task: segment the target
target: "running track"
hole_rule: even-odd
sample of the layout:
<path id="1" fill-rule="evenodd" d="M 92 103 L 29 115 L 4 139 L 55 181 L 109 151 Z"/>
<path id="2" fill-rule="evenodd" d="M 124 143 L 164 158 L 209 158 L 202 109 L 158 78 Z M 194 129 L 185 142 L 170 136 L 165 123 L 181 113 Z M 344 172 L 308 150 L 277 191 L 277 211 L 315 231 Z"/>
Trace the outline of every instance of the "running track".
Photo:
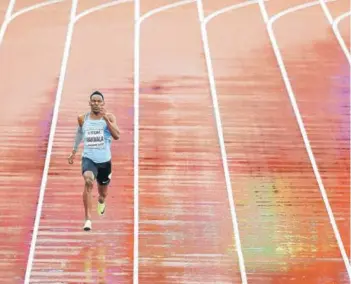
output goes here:
<path id="1" fill-rule="evenodd" d="M 350 254 L 350 78 L 350 3 L 346 0 L 328 1 L 322 10 L 322 1 L 292 0 L 247 1 L 229 0 L 178 1 L 158 0 L 126 1 L 67 1 L 5 0 L 0 2 L 0 70 L 2 107 L 0 129 L 2 134 L 0 164 L 0 283 L 209 283 L 299 283 L 350 283 L 351 270 L 348 258 Z M 79 161 L 69 167 L 66 159 L 73 143 L 77 114 L 87 110 L 89 93 L 96 88 L 106 93 L 108 109 L 116 114 L 122 133 L 122 139 L 113 145 L 114 169 L 106 216 L 100 219 L 94 211 L 93 232 L 83 233 L 82 183 Z M 134 20 L 139 11 L 143 16 Z"/>

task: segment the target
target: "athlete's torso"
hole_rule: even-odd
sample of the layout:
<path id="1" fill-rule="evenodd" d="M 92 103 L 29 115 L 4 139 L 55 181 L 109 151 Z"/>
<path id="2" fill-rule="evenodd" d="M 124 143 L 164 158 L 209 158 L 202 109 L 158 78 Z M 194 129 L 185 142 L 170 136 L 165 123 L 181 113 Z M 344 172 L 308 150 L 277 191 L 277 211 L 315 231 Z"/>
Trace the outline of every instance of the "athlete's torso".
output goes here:
<path id="1" fill-rule="evenodd" d="M 84 145 L 83 156 L 90 159 L 96 163 L 103 163 L 111 160 L 111 147 L 112 137 L 105 120 L 102 118 L 98 120 L 94 120 L 90 118 L 90 113 L 87 113 L 84 118 L 84 121 L 82 129 L 83 131 L 83 141 Z"/>

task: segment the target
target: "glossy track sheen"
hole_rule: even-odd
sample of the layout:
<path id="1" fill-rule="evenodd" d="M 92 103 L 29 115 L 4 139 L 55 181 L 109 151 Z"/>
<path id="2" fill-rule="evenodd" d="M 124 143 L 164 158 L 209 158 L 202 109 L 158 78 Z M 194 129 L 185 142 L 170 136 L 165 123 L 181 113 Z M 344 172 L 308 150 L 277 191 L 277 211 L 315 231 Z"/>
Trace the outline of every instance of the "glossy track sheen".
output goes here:
<path id="1" fill-rule="evenodd" d="M 225 177 L 199 22 L 197 6 L 195 2 L 163 11 L 145 19 L 141 25 L 140 48 L 139 207 L 134 208 L 133 122 L 134 26 L 133 3 L 126 3 L 99 10 L 79 20 L 74 28 L 38 233 L 30 283 L 133 283 L 133 274 L 137 274 L 140 284 L 171 284 L 175 283 L 222 284 L 241 283 L 240 265 L 233 228 L 233 219 Z M 299 284 L 350 283 L 327 213 L 260 10 L 257 3 L 216 16 L 207 25 L 208 40 L 229 168 L 230 178 L 248 283 L 261 284 L 295 283 Z M 45 157 L 60 67 L 69 17 L 71 0 L 22 14 L 10 24 L 0 47 L 0 94 L 2 101 L 0 130 L 3 135 L 0 144 L 0 283 L 23 283 Z M 349 117 L 350 69 L 347 61 L 320 6 L 316 5 L 284 16 L 274 23 L 273 29 L 345 249 L 350 255 L 350 130 Z M 106 95 L 107 109 L 115 114 L 122 133 L 120 141 L 113 143 L 113 173 L 105 217 L 98 217 L 96 211 L 97 190 L 94 186 L 93 231 L 83 232 L 82 180 L 79 159 L 71 167 L 66 160 L 72 147 L 78 114 L 88 110 L 88 96 L 96 88 Z M 308 2 L 303 0 L 265 1 L 269 16 Z M 218 10 L 242 2 L 235 0 L 203 0 L 205 17 Z M 326 4 L 334 19 L 351 9 L 347 0 L 340 0 Z M 133 270 L 135 209 L 139 212 L 139 230 L 138 271 Z M 177 1 L 141 0 L 141 14 Z M 78 13 L 109 1 L 79 1 Z M 344 42 L 351 40 L 346 18 L 339 25 Z M 41 2 L 17 0 L 15 11 Z M 0 6 L 0 21 L 5 16 L 7 4 L 5 0 Z"/>

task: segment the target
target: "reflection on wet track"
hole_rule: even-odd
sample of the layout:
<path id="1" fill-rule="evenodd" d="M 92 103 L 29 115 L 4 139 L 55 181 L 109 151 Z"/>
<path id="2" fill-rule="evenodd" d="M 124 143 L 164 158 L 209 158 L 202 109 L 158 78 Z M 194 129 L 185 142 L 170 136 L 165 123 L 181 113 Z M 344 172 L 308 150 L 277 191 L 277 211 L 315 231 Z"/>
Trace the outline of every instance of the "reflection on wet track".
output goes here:
<path id="1" fill-rule="evenodd" d="M 207 25 L 208 41 L 215 80 L 236 215 L 233 214 L 227 187 L 205 56 L 198 15 L 198 7 L 195 1 L 157 13 L 144 20 L 141 26 L 140 42 L 134 40 L 134 3 L 122 3 L 90 14 L 77 22 L 72 39 L 37 239 L 30 283 L 136 283 L 196 283 L 221 284 L 242 283 L 242 269 L 237 252 L 242 252 L 248 283 L 261 284 L 296 283 L 300 284 L 351 283 L 304 143 L 260 9 L 256 3 L 228 11 L 212 19 Z M 27 12 L 8 26 L 0 50 L 0 90 L 4 106 L 1 113 L 0 209 L 0 283 L 23 283 L 31 241 L 38 197 L 44 166 L 71 3 L 68 1 Z M 309 140 L 346 253 L 350 253 L 350 66 L 321 8 L 318 4 L 289 14 L 276 21 L 273 28 Z M 115 114 L 122 133 L 121 140 L 113 143 L 113 176 L 108 198 L 106 215 L 102 218 L 95 213 L 97 192 L 94 186 L 93 229 L 89 234 L 83 231 L 82 181 L 79 160 L 71 167 L 66 160 L 73 143 L 77 115 L 88 110 L 88 98 L 91 90 L 100 89 L 106 95 L 107 109 Z M 134 170 L 134 82 L 135 78 L 140 82 L 139 115 L 139 172 Z M 271 0 L 264 3 L 270 16 L 309 1 L 297 0 L 282 1 Z M 203 1 L 205 16 L 231 5 L 244 3 L 238 0 Z M 348 0 L 328 1 L 327 6 L 334 20 L 351 9 Z M 141 13 L 179 1 L 143 0 L 141 4 Z M 349 17 L 339 24 L 339 31 L 345 42 L 350 42 Z M 140 44 L 140 78 L 134 76 L 134 48 Z M 79 1 L 78 13 L 109 1 Z M 19 0 L 15 4 L 15 11 L 40 2 Z M 137 172 L 139 207 L 135 207 L 134 176 Z M 237 247 L 233 226 L 237 221 L 241 247 Z M 8 2 L 0 4 L 0 22 L 4 19 Z M 139 227 L 134 226 L 135 213 L 139 215 Z M 139 242 L 135 255 L 136 236 Z"/>

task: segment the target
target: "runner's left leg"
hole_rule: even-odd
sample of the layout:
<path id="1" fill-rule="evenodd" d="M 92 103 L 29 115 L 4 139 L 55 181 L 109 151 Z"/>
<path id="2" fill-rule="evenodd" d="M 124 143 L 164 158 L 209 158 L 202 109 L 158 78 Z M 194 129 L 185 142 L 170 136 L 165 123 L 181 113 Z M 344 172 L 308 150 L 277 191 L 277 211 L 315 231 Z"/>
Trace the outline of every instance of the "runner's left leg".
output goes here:
<path id="1" fill-rule="evenodd" d="M 111 180 L 111 170 L 112 168 L 111 161 L 104 163 L 98 165 L 98 171 L 97 180 L 99 196 L 98 201 L 98 206 L 97 210 L 99 215 L 103 215 L 105 213 L 106 203 L 105 201 L 107 196 L 108 188 L 109 185 Z"/>

